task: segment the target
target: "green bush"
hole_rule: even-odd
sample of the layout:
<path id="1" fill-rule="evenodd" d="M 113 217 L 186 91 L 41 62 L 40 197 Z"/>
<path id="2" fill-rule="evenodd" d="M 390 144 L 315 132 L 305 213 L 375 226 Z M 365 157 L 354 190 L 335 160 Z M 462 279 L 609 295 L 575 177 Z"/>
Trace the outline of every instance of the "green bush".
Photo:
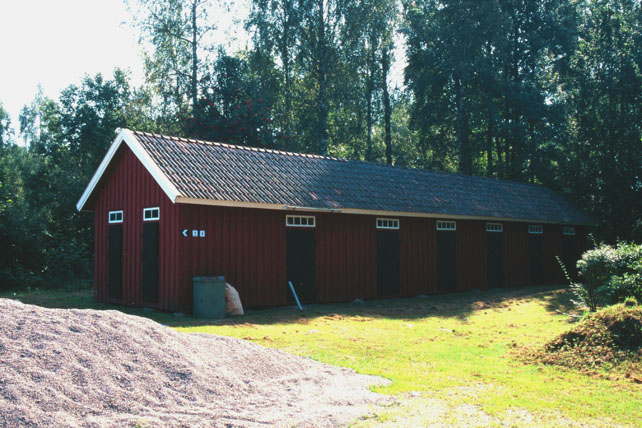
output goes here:
<path id="1" fill-rule="evenodd" d="M 612 303 L 624 302 L 626 299 L 632 298 L 639 303 L 642 302 L 642 261 L 632 265 L 632 272 L 626 272 L 621 275 L 616 275 L 611 278 L 608 284 L 605 288 L 605 293 Z"/>
<path id="2" fill-rule="evenodd" d="M 620 243 L 615 247 L 607 245 L 602 245 L 596 248 L 585 252 L 577 263 L 578 269 L 584 282 L 570 285 L 582 303 L 588 307 L 590 311 L 595 312 L 599 304 L 613 304 L 624 301 L 630 297 L 635 298 L 638 302 L 642 302 L 642 246 L 631 243 Z"/>

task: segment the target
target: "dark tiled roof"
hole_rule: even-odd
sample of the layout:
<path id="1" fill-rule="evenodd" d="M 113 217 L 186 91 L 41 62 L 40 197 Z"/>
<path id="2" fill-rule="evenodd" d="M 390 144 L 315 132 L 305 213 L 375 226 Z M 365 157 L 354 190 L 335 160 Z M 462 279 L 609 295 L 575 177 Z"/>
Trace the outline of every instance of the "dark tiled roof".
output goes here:
<path id="1" fill-rule="evenodd" d="M 328 209 L 354 209 L 534 220 L 574 224 L 593 224 L 591 218 L 574 207 L 559 195 L 543 186 L 502 181 L 492 179 L 321 157 L 162 136 L 133 131 L 135 137 L 184 198 L 276 204 L 288 206 Z"/>

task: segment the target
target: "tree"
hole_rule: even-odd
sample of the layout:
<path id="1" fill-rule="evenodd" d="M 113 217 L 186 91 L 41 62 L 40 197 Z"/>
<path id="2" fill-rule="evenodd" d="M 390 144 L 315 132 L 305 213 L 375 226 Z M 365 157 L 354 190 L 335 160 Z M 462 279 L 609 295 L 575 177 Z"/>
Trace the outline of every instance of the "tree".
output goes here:
<path id="1" fill-rule="evenodd" d="M 13 132 L 12 133 L 11 123 L 9 115 L 4 108 L 0 101 L 0 147 L 10 144 Z"/>
<path id="2" fill-rule="evenodd" d="M 149 82 L 153 83 L 161 99 L 161 107 L 164 111 L 164 116 L 186 117 L 189 110 L 187 102 L 191 101 L 191 117 L 197 116 L 198 83 L 203 72 L 202 54 L 212 47 L 205 44 L 204 38 L 214 26 L 206 23 L 208 0 L 127 0 L 129 8 L 134 16 L 134 21 L 141 31 L 141 42 L 150 43 L 154 51 L 145 58 L 146 77 Z"/>
<path id="3" fill-rule="evenodd" d="M 292 137 L 273 127 L 272 113 L 276 95 L 269 90 L 273 85 L 265 85 L 265 76 L 252 76 L 248 60 L 221 54 L 213 67 L 214 74 L 204 78 L 202 95 L 199 99 L 199 112 L 196 118 L 187 119 L 186 127 L 188 135 L 207 140 L 259 147 L 280 148 L 293 144 Z"/>
<path id="4" fill-rule="evenodd" d="M 391 113 L 390 106 L 390 96 L 388 88 L 388 75 L 391 63 L 391 52 L 393 48 L 393 39 L 399 12 L 396 1 L 386 0 L 361 0 L 348 3 L 345 7 L 345 24 L 342 29 L 343 51 L 349 50 L 344 55 L 352 59 L 351 65 L 358 70 L 362 80 L 361 85 L 366 113 L 365 122 L 366 138 L 366 160 L 373 161 L 373 128 L 379 115 L 378 107 L 383 103 L 384 111 L 384 120 L 388 120 L 386 128 L 386 156 L 388 164 L 392 162 L 390 124 Z"/>
<path id="5" fill-rule="evenodd" d="M 281 77 L 280 84 L 283 99 L 281 111 L 275 114 L 277 125 L 281 127 L 286 135 L 292 134 L 293 127 L 296 123 L 293 104 L 295 79 L 294 72 L 295 63 L 299 42 L 299 34 L 300 2 L 293 0 L 254 0 L 252 4 L 252 9 L 246 24 L 246 28 L 253 32 L 255 55 L 261 58 L 270 58 L 276 56 Z M 264 69 L 261 71 L 265 72 L 265 62 L 263 62 Z M 288 149 L 288 143 L 284 147 Z M 279 105 L 277 100 L 275 106 Z"/>
<path id="6" fill-rule="evenodd" d="M 561 141 L 564 121 L 563 110 L 564 97 L 557 97 L 558 77 L 567 65 L 574 48 L 575 34 L 575 4 L 549 0 L 533 2 L 527 0 L 489 1 L 460 0 L 456 1 L 425 0 L 405 3 L 406 19 L 405 33 L 408 39 L 408 65 L 406 69 L 406 82 L 413 95 L 411 125 L 420 132 L 422 143 L 431 154 L 431 167 L 450 168 L 456 160 L 460 172 L 494 175 L 520 180 L 541 181 L 548 171 L 545 159 L 550 155 L 550 141 Z"/>
<path id="7" fill-rule="evenodd" d="M 338 0 L 301 0 L 300 29 L 300 47 L 297 59 L 301 69 L 306 72 L 311 80 L 309 88 L 315 93 L 314 107 L 316 111 L 315 129 L 311 132 L 318 140 L 318 152 L 322 155 L 327 155 L 329 135 L 328 128 L 328 122 L 331 105 L 331 85 L 336 82 L 338 65 L 340 60 L 338 50 L 338 33 L 344 14 L 343 3 Z"/>
<path id="8" fill-rule="evenodd" d="M 0 147 L 0 288 L 5 290 L 13 288 L 24 287 L 37 283 L 40 275 L 43 250 L 41 243 L 45 231 L 37 207 L 31 207 L 26 199 L 26 191 L 23 177 L 36 167 L 37 160 L 23 147 L 11 143 Z"/>
<path id="9" fill-rule="evenodd" d="M 433 153 L 433 166 L 444 168 L 456 158 L 459 172 L 472 174 L 473 149 L 471 139 L 471 126 L 477 119 L 474 115 L 478 114 L 482 74 L 488 67 L 484 54 L 484 41 L 491 37 L 492 27 L 484 25 L 497 10 L 496 6 L 490 2 L 479 2 L 472 0 L 461 0 L 450 2 L 443 2 L 436 0 L 428 0 L 417 3 L 406 3 L 406 25 L 405 32 L 408 39 L 408 63 L 405 73 L 407 85 L 414 95 L 411 125 L 420 131 L 422 138 Z"/>
<path id="10" fill-rule="evenodd" d="M 496 46 L 499 66 L 500 113 L 494 120 L 496 134 L 499 175 L 513 179 L 545 182 L 550 168 L 545 163 L 552 156 L 550 142 L 560 139 L 564 120 L 564 97 L 555 97 L 559 83 L 557 78 L 566 68 L 575 48 L 577 33 L 577 18 L 576 3 L 547 0 L 535 2 L 527 0 L 513 0 L 500 3 L 500 17 L 504 23 L 502 35 Z"/>
<path id="11" fill-rule="evenodd" d="M 132 106 L 136 101 L 125 74 L 116 69 L 113 79 L 106 80 L 99 74 L 94 77 L 85 77 L 79 86 L 71 85 L 63 91 L 58 102 L 38 94 L 32 104 L 24 108 L 20 117 L 21 131 L 28 147 L 14 150 L 12 163 L 17 166 L 11 170 L 11 185 L 6 188 L 11 200 L 10 209 L 19 225 L 13 225 L 11 230 L 19 231 L 25 242 L 18 242 L 11 251 L 15 267 L 8 270 L 14 279 L 27 278 L 29 282 L 55 284 L 87 278 L 91 270 L 92 216 L 76 211 L 75 204 L 108 148 L 117 128 L 144 122 L 145 118 L 130 116 L 139 109 Z"/>
<path id="12" fill-rule="evenodd" d="M 561 162 L 561 181 L 573 199 L 594 214 L 600 222 L 600 234 L 611 243 L 618 238 L 642 240 L 642 144 L 642 9 L 638 0 L 591 0 L 582 11 L 579 46 L 570 62 L 569 70 L 564 81 L 570 103 L 568 115 L 569 133 L 569 143 Z"/>

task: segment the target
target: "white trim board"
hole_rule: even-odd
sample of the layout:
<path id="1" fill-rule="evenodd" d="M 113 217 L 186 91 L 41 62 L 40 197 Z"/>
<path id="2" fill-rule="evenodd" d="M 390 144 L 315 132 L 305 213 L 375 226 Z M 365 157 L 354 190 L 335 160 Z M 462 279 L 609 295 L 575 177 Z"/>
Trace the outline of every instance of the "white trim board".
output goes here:
<path id="1" fill-rule="evenodd" d="M 117 135 L 76 205 L 78 211 L 82 211 L 86 203 L 100 181 L 107 168 L 123 142 L 128 146 L 172 202 L 175 202 L 179 194 L 178 190 L 169 180 L 139 143 L 133 133 L 128 129 L 122 129 Z"/>

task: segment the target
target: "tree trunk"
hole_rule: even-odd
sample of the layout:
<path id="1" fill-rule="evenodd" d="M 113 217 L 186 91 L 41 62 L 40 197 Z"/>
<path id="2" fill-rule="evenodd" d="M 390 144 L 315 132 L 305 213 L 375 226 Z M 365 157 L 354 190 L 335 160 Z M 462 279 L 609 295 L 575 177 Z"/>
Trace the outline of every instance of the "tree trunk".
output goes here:
<path id="1" fill-rule="evenodd" d="M 386 161 L 390 166 L 392 163 L 392 146 L 391 123 L 391 108 L 389 91 L 388 90 L 387 79 L 390 67 L 389 48 L 387 45 L 383 50 L 382 55 L 382 78 L 383 98 L 384 110 L 385 132 Z"/>
<path id="2" fill-rule="evenodd" d="M 468 175 L 472 175 L 472 160 L 468 141 L 467 122 L 466 113 L 464 107 L 464 92 L 462 83 L 459 78 L 455 78 L 455 87 L 457 111 L 456 136 L 458 146 L 459 158 L 459 171 L 464 174 Z"/>
<path id="3" fill-rule="evenodd" d="M 318 86 L 319 84 L 318 103 L 319 114 L 318 121 L 318 129 L 320 142 L 319 151 L 322 156 L 327 156 L 328 137 L 327 126 L 328 113 L 327 88 L 327 73 L 326 69 L 327 65 L 327 44 L 325 30 L 325 16 L 324 0 L 317 0 L 318 8 L 318 33 L 317 37 L 318 43 Z"/>
<path id="4" fill-rule="evenodd" d="M 489 103 L 488 107 L 487 124 L 486 144 L 487 158 L 487 176 L 492 176 L 494 171 L 493 162 L 493 157 L 492 153 L 493 149 L 493 121 L 491 108 Z"/>
<path id="5" fill-rule="evenodd" d="M 290 30 L 289 26 L 290 18 L 290 10 L 291 6 L 288 2 L 284 7 L 282 22 L 283 31 L 280 48 L 280 54 L 283 67 L 284 77 L 285 116 L 284 128 L 286 136 L 289 137 L 291 133 L 292 117 L 292 106 L 291 83 L 289 53 L 289 48 Z M 285 141 L 285 149 L 288 149 L 288 140 L 286 137 Z"/>
<path id="6" fill-rule="evenodd" d="M 192 17 L 191 15 L 192 23 L 192 68 L 191 89 L 192 101 L 193 117 L 196 118 L 197 114 L 197 69 L 198 65 L 197 50 L 197 33 L 197 0 L 193 0 L 192 5 Z"/>
<path id="7" fill-rule="evenodd" d="M 372 136 L 373 114 L 372 110 L 374 85 L 376 61 L 375 56 L 375 48 L 374 39 L 375 41 L 374 33 L 372 33 L 369 41 L 370 43 L 369 49 L 370 47 L 368 62 L 368 79 L 366 87 L 366 102 L 367 106 L 366 115 L 367 136 L 367 140 L 366 161 L 372 161 Z"/>

